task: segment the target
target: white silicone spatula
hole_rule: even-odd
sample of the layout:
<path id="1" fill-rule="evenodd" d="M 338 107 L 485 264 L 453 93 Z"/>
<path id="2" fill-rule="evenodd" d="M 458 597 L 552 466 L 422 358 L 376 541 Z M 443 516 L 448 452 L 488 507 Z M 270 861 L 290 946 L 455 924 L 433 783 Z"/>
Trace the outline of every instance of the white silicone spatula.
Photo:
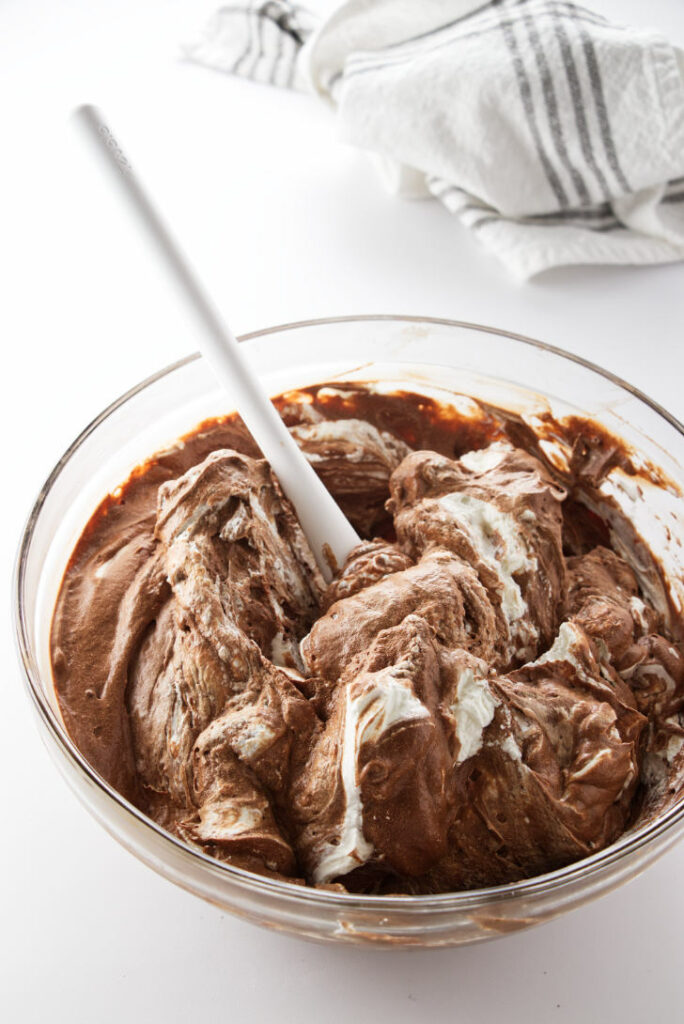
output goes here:
<path id="1" fill-rule="evenodd" d="M 237 341 L 147 194 L 99 110 L 86 104 L 75 111 L 76 118 L 85 128 L 151 237 L 200 328 L 198 335 L 200 349 L 219 381 L 238 397 L 238 411 L 277 477 L 283 490 L 294 506 L 300 522 L 321 571 L 328 581 L 331 577 L 331 563 L 341 565 L 349 552 L 360 540 L 354 529 L 323 485 L 293 439 L 245 358 Z"/>

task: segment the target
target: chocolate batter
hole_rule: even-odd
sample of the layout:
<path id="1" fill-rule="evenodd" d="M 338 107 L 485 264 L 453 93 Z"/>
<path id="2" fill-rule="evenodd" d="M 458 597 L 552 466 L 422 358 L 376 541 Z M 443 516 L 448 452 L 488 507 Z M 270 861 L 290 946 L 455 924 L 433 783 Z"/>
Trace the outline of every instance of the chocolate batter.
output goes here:
<path id="1" fill-rule="evenodd" d="M 170 451 L 149 460 L 94 512 L 67 566 L 54 615 L 51 642 L 54 681 L 66 727 L 93 767 L 126 797 L 171 832 L 223 861 L 267 875 L 362 892 L 443 892 L 502 883 L 550 871 L 598 850 L 681 796 L 684 786 L 684 665 L 682 627 L 657 564 L 625 520 L 620 553 L 613 549 L 619 513 L 597 488 L 614 467 L 631 476 L 647 472 L 616 439 L 585 420 L 541 421 L 536 432 L 502 410 L 473 405 L 469 415 L 414 393 L 380 394 L 358 385 L 322 386 L 281 396 L 278 407 L 301 448 L 365 539 L 325 586 L 290 505 L 237 416 L 203 424 Z M 543 445 L 561 439 L 570 455 L 563 465 Z M 639 555 L 629 565 L 629 543 Z"/>

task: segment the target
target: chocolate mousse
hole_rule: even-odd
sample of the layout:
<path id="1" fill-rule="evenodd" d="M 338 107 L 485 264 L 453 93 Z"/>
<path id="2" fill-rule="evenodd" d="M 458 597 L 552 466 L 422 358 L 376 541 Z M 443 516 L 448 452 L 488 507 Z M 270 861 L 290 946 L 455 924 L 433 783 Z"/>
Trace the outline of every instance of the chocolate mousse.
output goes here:
<path id="1" fill-rule="evenodd" d="M 233 866 L 310 885 L 380 893 L 435 893 L 499 884 L 545 873 L 596 852 L 680 798 L 684 787 L 684 662 L 682 622 L 658 562 L 600 485 L 614 469 L 633 476 L 649 471 L 617 440 L 589 421 L 543 422 L 538 432 L 505 411 L 470 403 L 469 411 L 416 394 L 338 383 L 287 393 L 276 404 L 302 450 L 364 539 L 326 585 L 292 508 L 237 415 L 206 422 L 167 451 L 150 459 L 97 508 L 69 559 L 50 632 L 53 676 L 65 727 L 95 770 L 137 807 L 178 838 Z M 565 462 L 551 456 L 543 432 L 569 452 Z"/>

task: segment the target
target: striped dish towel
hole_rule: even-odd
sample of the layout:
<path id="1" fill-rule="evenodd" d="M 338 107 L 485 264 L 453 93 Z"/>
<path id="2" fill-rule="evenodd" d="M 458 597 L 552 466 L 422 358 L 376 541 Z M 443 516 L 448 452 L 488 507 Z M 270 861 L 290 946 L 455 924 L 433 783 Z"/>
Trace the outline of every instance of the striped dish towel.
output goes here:
<path id="1" fill-rule="evenodd" d="M 684 259 L 684 53 L 653 31 L 615 25 L 584 8 L 562 0 L 497 0 L 484 4 L 466 0 L 349 0 L 321 23 L 305 9 L 284 0 L 241 2 L 219 9 L 199 41 L 185 50 L 190 58 L 200 63 L 264 82 L 311 91 L 333 102 L 344 140 L 372 153 L 389 189 L 409 197 L 435 197 L 521 280 L 553 266 L 572 264 L 650 264 Z"/>

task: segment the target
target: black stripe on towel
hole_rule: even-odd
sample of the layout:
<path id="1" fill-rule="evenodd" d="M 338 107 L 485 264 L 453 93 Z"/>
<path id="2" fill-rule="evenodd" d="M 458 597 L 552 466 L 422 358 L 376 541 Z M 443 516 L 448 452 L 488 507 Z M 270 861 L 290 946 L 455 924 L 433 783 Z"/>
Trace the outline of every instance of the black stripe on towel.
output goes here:
<path id="1" fill-rule="evenodd" d="M 556 95 L 556 90 L 552 73 L 540 37 L 533 19 L 530 15 L 526 15 L 523 20 L 534 55 L 541 82 L 542 92 L 551 134 L 558 158 L 570 177 L 577 192 L 580 203 L 587 204 L 592 200 L 583 177 L 570 159 L 565 141 L 565 137 Z"/>
<path id="2" fill-rule="evenodd" d="M 567 208 L 570 204 L 567 194 L 545 150 L 540 134 L 536 116 L 530 84 L 515 36 L 513 29 L 507 23 L 502 11 L 501 26 L 505 41 L 510 53 L 525 115 L 540 161 L 543 167 L 550 186 L 561 208 Z"/>
<path id="3" fill-rule="evenodd" d="M 587 165 L 594 175 L 604 197 L 608 199 L 610 195 L 607 180 L 596 160 L 589 131 L 579 77 L 573 52 L 563 19 L 556 13 L 554 17 L 554 30 L 564 64 L 577 127 L 577 131 L 581 149 Z"/>
<path id="4" fill-rule="evenodd" d="M 607 109 L 601 73 L 593 41 L 575 13 L 571 11 L 571 16 L 577 27 L 583 50 L 587 69 L 591 86 L 602 139 L 608 162 L 621 189 L 627 192 L 633 191 L 623 172 L 618 159 Z"/>

